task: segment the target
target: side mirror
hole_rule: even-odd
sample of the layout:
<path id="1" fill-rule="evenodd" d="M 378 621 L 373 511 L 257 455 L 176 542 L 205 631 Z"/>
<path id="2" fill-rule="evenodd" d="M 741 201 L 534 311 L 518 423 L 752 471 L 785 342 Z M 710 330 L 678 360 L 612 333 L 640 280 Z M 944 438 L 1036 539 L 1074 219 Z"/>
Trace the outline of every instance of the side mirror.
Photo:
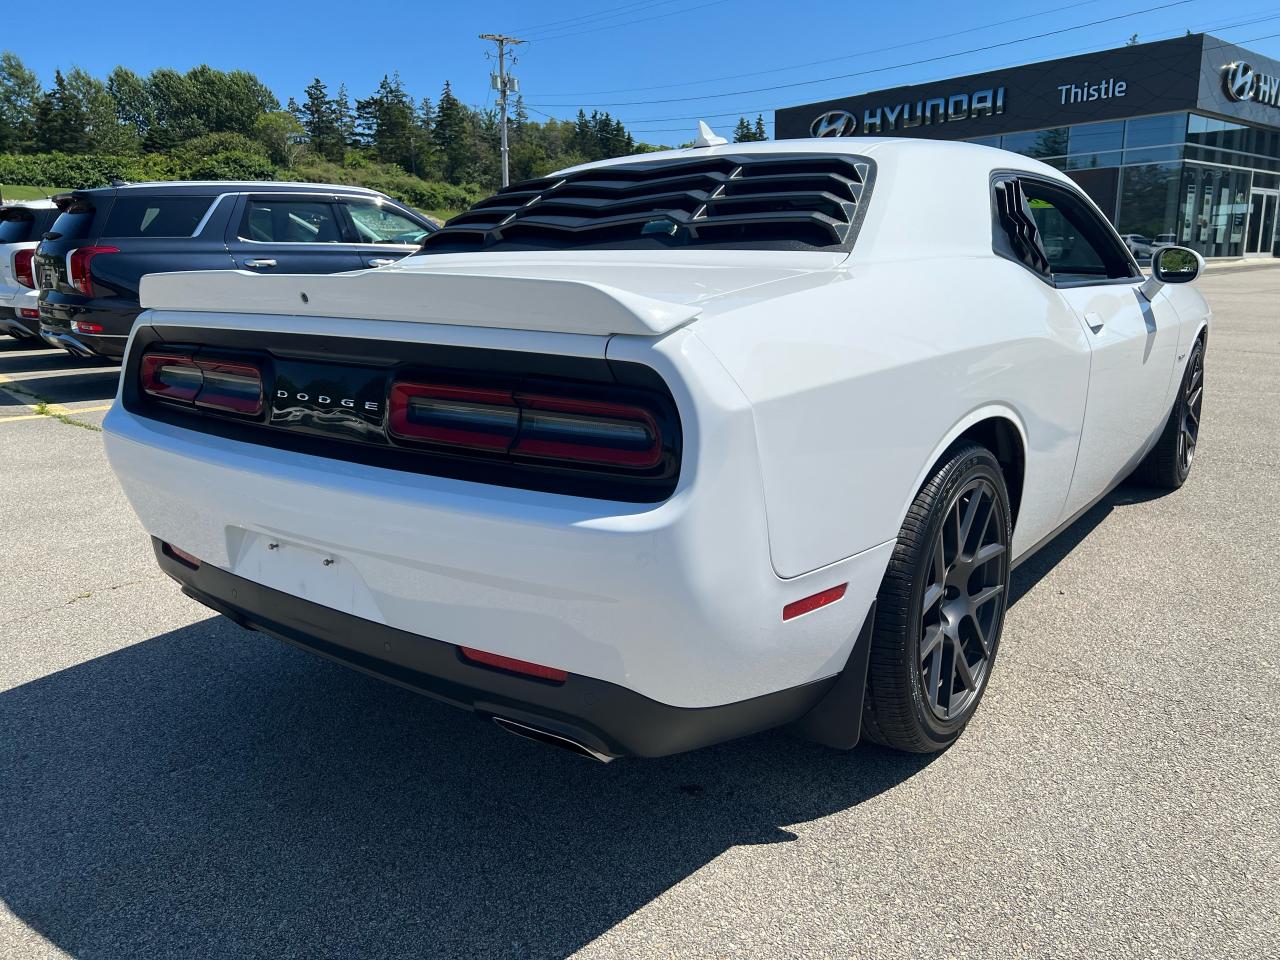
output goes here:
<path id="1" fill-rule="evenodd" d="M 1151 264 L 1152 276 L 1143 283 L 1139 290 L 1147 300 L 1151 300 L 1165 284 L 1192 282 L 1199 277 L 1205 266 L 1204 258 L 1197 252 L 1188 248 L 1179 246 L 1166 246 L 1157 249 L 1153 254 Z"/>

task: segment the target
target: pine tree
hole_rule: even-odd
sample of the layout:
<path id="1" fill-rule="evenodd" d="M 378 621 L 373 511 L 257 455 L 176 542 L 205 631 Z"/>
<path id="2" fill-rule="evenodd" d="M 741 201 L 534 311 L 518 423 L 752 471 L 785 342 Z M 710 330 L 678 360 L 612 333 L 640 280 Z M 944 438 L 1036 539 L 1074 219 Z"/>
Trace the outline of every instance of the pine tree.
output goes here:
<path id="1" fill-rule="evenodd" d="M 340 83 L 337 95 L 333 100 L 335 121 L 341 135 L 344 146 L 349 147 L 356 145 L 355 120 L 345 83 Z"/>
<path id="2" fill-rule="evenodd" d="M 749 123 L 744 116 L 740 116 L 735 128 L 733 140 L 735 143 L 748 142 L 753 140 L 754 136 Z"/>
<path id="3" fill-rule="evenodd" d="M 431 140 L 439 158 L 441 176 L 449 183 L 460 183 L 471 174 L 475 167 L 475 159 L 470 128 L 470 121 L 466 109 L 453 94 L 450 83 L 446 81 L 435 110 L 435 119 Z"/>
<path id="4" fill-rule="evenodd" d="M 338 119 L 336 102 L 328 97 L 327 88 L 317 76 L 305 89 L 305 100 L 300 109 L 300 119 L 305 129 L 312 148 L 318 155 L 330 161 L 341 162 L 345 153 L 345 141 Z"/>
<path id="5" fill-rule="evenodd" d="M 762 116 L 758 114 L 755 122 L 753 134 L 756 141 L 763 142 L 769 139 Z"/>
<path id="6" fill-rule="evenodd" d="M 16 54 L 6 51 L 0 54 L 0 152 L 19 151 L 35 149 L 37 138 L 36 117 L 43 97 L 41 85 L 36 75 L 25 66 Z"/>

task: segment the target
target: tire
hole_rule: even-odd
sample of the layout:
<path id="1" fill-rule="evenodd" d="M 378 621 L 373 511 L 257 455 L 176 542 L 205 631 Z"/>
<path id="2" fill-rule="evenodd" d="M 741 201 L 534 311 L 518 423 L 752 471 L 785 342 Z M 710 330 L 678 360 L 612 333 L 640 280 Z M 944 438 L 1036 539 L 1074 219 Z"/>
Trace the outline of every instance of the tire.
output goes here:
<path id="1" fill-rule="evenodd" d="M 871 641 L 863 730 L 868 740 L 902 751 L 925 753 L 942 750 L 954 742 L 972 717 L 986 687 L 997 652 L 1008 598 L 1012 523 L 1007 490 L 1001 469 L 993 454 L 981 445 L 963 440 L 950 448 L 909 508 L 879 593 Z"/>
<path id="2" fill-rule="evenodd" d="M 1187 479 L 1196 452 L 1203 398 L 1205 345 L 1203 339 L 1197 339 L 1186 365 L 1181 383 L 1167 422 L 1156 444 L 1130 476 L 1129 482 L 1158 489 L 1173 490 L 1180 488 Z"/>

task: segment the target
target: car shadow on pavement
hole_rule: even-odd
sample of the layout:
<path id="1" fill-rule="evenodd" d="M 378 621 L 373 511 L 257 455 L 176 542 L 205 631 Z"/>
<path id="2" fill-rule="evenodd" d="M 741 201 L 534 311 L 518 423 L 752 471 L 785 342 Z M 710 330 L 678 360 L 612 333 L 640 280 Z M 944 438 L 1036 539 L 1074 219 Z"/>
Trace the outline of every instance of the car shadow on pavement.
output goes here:
<path id="1" fill-rule="evenodd" d="M 36 399 L 49 403 L 67 404 L 94 401 L 110 401 L 116 397 L 120 373 L 115 367 L 102 370 L 91 370 L 67 376 L 49 376 L 23 379 L 12 382 L 0 382 L 0 386 L 22 398 L 29 398 L 33 403 Z"/>
<path id="2" fill-rule="evenodd" d="M 777 732 L 661 760 L 622 760 L 606 766 L 510 736 L 477 718 L 212 618 L 0 693 L 0 896 L 12 914 L 72 956 L 477 956 L 562 957 L 586 944 L 735 845 L 793 841 L 787 826 L 849 809 L 914 775 L 932 759 L 867 748 L 841 754 Z M 760 877 L 762 897 L 772 880 Z"/>

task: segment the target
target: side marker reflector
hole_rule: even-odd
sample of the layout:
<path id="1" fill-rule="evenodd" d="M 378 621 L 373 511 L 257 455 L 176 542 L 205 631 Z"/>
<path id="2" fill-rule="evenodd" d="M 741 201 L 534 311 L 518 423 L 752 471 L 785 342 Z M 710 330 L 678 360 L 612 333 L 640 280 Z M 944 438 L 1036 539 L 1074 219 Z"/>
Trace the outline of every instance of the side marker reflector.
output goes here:
<path id="1" fill-rule="evenodd" d="M 782 614 L 783 622 L 803 615 L 840 600 L 845 594 L 847 587 L 847 583 L 843 583 L 800 600 L 795 601 L 784 606 Z"/>

